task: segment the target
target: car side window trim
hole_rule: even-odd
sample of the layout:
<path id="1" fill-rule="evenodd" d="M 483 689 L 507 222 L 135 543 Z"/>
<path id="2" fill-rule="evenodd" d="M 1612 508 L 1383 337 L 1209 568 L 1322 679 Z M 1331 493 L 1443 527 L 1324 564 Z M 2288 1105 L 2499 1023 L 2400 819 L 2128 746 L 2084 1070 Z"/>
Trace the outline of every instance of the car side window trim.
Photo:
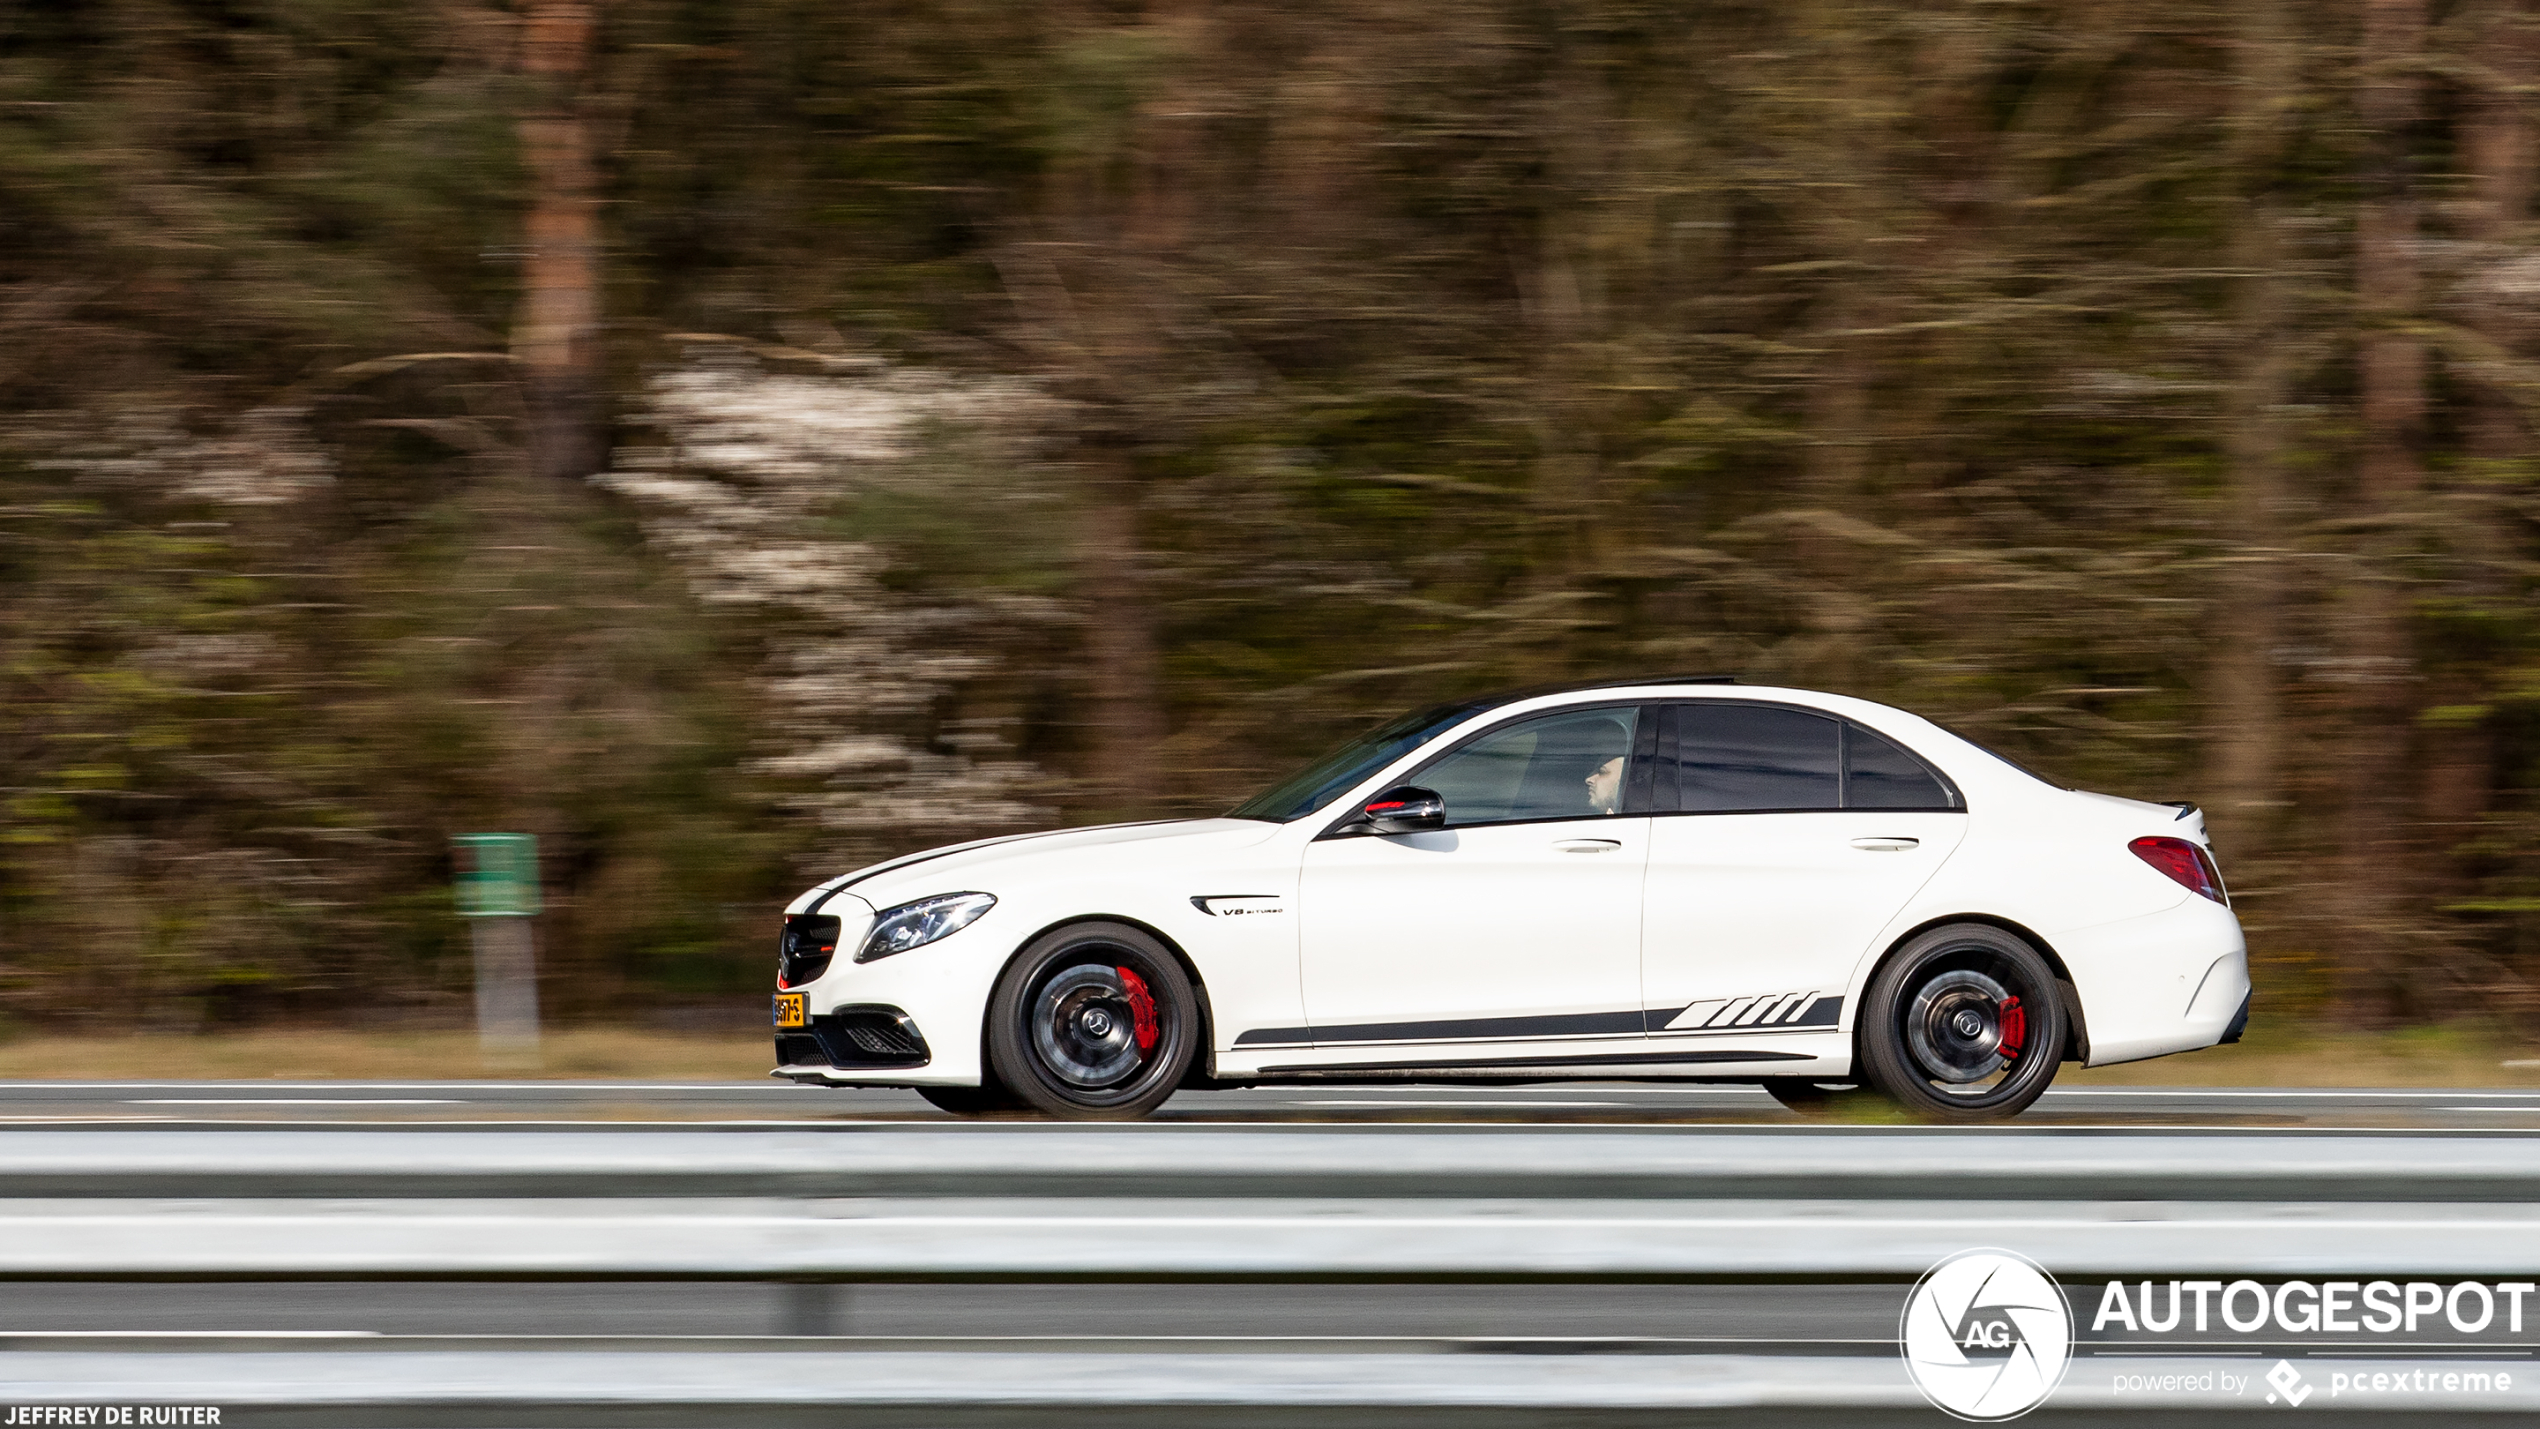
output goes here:
<path id="1" fill-rule="evenodd" d="M 1654 742 L 1650 764 L 1647 810 L 1654 815 L 1674 813 L 1680 800 L 1678 753 L 1678 705 L 1669 702 L 1644 713 L 1644 718 L 1653 726 Z"/>
<path id="2" fill-rule="evenodd" d="M 1633 745 L 1624 776 L 1624 799 L 1617 813 L 1559 816 L 1450 823 L 1442 831 L 1533 824 L 1590 823 L 1625 817 L 1645 817 L 1653 812 L 1648 801 L 1650 781 L 1646 765 L 1657 747 L 1649 730 L 1660 706 L 1640 701 L 1625 700 L 1533 710 L 1471 731 L 1400 775 L 1387 780 L 1384 787 L 1419 785 L 1422 775 L 1471 746 L 1516 725 L 1538 718 L 1611 710 L 1636 712 Z M 1314 842 L 1340 837 L 1377 836 L 1363 831 L 1341 832 L 1342 828 L 1356 819 L 1359 810 L 1353 805 L 1315 835 Z"/>
<path id="3" fill-rule="evenodd" d="M 1656 807 L 1653 798 L 1653 782 L 1656 751 L 1661 747 L 1661 725 L 1666 713 L 1666 706 L 1638 706 L 1632 749 L 1626 766 L 1622 795 L 1616 813 L 1622 816 L 1646 816 Z"/>
<path id="4" fill-rule="evenodd" d="M 1964 793 L 1946 773 L 1901 741 L 1831 712 L 1773 701 L 1724 699 L 1668 702 L 1658 712 L 1660 726 L 1651 781 L 1649 813 L 1658 817 L 1731 817 L 1753 814 L 1828 813 L 1968 813 Z M 1785 711 L 1833 721 L 1838 726 L 1837 761 L 1838 804 L 1830 805 L 1724 810 L 1686 810 L 1675 807 L 1682 799 L 1678 778 L 1682 750 L 1683 712 L 1693 708 L 1728 706 Z M 1907 756 L 1932 777 L 1953 802 L 1947 805 L 1859 808 L 1851 804 L 1850 775 L 1852 737 L 1855 729 L 1880 740 Z"/>

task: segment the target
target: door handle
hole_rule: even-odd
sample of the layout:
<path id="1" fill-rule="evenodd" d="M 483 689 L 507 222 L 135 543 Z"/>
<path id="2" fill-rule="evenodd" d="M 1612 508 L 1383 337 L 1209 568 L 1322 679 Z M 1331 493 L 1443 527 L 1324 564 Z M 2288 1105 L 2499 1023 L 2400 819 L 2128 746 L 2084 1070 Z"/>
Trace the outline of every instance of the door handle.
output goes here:
<path id="1" fill-rule="evenodd" d="M 1897 852 L 1913 850 L 1919 846 L 1919 840 L 1913 837 L 1891 836 L 1856 837 L 1850 841 L 1851 847 L 1859 850 L 1877 852 Z"/>
<path id="2" fill-rule="evenodd" d="M 1596 854 L 1611 852 L 1621 848 L 1621 843 L 1617 840 L 1589 838 L 1556 840 L 1553 847 L 1565 853 Z"/>

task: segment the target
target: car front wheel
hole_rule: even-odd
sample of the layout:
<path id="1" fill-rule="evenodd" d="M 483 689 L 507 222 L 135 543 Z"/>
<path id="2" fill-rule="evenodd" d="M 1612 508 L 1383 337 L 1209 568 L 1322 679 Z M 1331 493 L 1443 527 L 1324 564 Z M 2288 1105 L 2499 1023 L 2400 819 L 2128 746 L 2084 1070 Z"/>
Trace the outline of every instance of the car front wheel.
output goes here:
<path id="1" fill-rule="evenodd" d="M 1859 1028 L 1861 1067 L 1869 1084 L 1912 1114 L 1937 1121 L 1976 1122 L 2012 1118 L 2038 1100 L 2057 1073 L 2066 1039 L 2066 1020 L 2051 968 L 2028 942 L 1996 926 L 1969 924 L 1940 927 L 1917 937 L 1898 951 L 1871 981 Z"/>
<path id="2" fill-rule="evenodd" d="M 1001 977 L 989 1008 L 988 1053 L 994 1077 L 1036 1110 L 1065 1120 L 1132 1119 L 1146 1115 L 1173 1094 L 1197 1053 L 1200 1031 L 1195 991 L 1174 956 L 1154 936 L 1123 924 L 1088 923 L 1055 930 L 1026 947 Z"/>

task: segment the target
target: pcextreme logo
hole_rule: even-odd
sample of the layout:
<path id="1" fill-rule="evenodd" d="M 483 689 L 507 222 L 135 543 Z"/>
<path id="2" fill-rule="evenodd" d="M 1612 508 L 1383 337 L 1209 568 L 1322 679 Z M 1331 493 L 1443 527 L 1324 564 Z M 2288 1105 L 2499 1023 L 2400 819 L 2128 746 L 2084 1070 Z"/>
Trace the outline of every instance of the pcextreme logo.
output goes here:
<path id="1" fill-rule="evenodd" d="M 1964 1420 L 1986 1422 L 2015 1419 L 2041 1404 L 2062 1380 L 2072 1358 L 2073 1336 L 2070 1312 L 2060 1288 L 2041 1266 L 2013 1252 L 1978 1248 L 1953 1255 L 1930 1269 L 1909 1294 L 1900 1325 L 1900 1347 L 1910 1375 L 1927 1400 L 1944 1412 Z"/>

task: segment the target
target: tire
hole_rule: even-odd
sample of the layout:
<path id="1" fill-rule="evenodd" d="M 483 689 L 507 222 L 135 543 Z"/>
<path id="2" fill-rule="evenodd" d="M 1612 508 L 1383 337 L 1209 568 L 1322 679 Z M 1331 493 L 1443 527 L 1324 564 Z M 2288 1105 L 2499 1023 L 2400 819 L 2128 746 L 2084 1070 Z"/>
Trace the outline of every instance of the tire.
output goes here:
<path id="1" fill-rule="evenodd" d="M 989 1003 L 987 1046 L 991 1072 L 1030 1107 L 1057 1119 L 1124 1120 L 1146 1116 L 1174 1093 L 1197 1055 L 1200 1032 L 1197 996 L 1177 960 L 1155 937 L 1118 923 L 1084 923 L 1058 929 L 1034 941 L 1006 968 Z M 1138 1007 L 1141 987 L 1149 1007 Z"/>
<path id="2" fill-rule="evenodd" d="M 1026 1110 L 1025 1104 L 1003 1086 L 990 1084 L 977 1087 L 922 1086 L 915 1089 L 923 1099 L 938 1109 L 958 1117 L 977 1118 L 1014 1114 Z"/>
<path id="3" fill-rule="evenodd" d="M 1799 1116 L 1811 1119 L 1830 1119 L 1859 1111 L 1883 1103 L 1877 1092 L 1847 1084 L 1832 1085 L 1800 1078 L 1764 1078 L 1763 1089 L 1786 1109 Z"/>
<path id="4" fill-rule="evenodd" d="M 1894 954 L 1871 981 L 1858 1031 L 1861 1069 L 1867 1084 L 1916 1118 L 1967 1124 L 2015 1117 L 2041 1097 L 2059 1069 L 2068 1026 L 2052 968 L 2027 941 L 1992 925 L 1962 924 L 1937 928 L 1911 940 Z"/>

